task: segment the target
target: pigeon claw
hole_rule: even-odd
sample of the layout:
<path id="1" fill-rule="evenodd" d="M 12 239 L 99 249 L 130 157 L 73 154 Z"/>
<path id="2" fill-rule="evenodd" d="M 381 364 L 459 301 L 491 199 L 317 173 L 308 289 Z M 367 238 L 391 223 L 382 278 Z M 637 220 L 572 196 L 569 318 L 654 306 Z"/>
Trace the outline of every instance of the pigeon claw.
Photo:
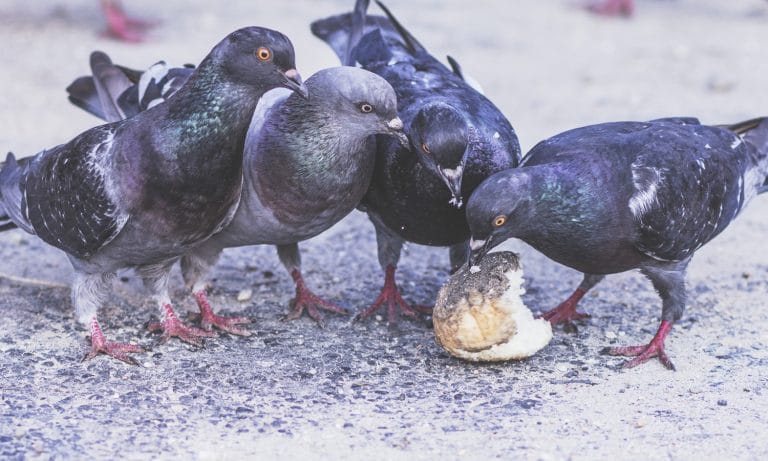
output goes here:
<path id="1" fill-rule="evenodd" d="M 140 353 L 147 352 L 142 347 L 133 344 L 107 341 L 102 337 L 102 341 L 96 340 L 92 337 L 91 340 L 91 348 L 89 352 L 85 354 L 81 361 L 89 360 L 100 354 L 104 354 L 131 365 L 139 365 L 139 362 L 127 353 Z"/>
<path id="2" fill-rule="evenodd" d="M 130 353 L 141 353 L 146 352 L 144 348 L 133 344 L 108 341 L 104 335 L 98 322 L 94 316 L 91 322 L 90 328 L 91 332 L 90 338 L 91 348 L 89 352 L 84 355 L 81 361 L 89 360 L 100 354 L 104 354 L 131 365 L 139 365 L 139 362 L 134 358 L 128 355 Z"/>
<path id="3" fill-rule="evenodd" d="M 623 364 L 622 368 L 629 369 L 646 362 L 655 357 L 669 370 L 675 370 L 675 366 L 666 354 L 664 347 L 664 340 L 672 326 L 672 323 L 668 321 L 662 321 L 658 331 L 654 337 L 647 345 L 615 347 L 604 348 L 605 353 L 616 356 L 630 356 L 635 358 Z"/>
<path id="4" fill-rule="evenodd" d="M 217 337 L 217 333 L 186 325 L 177 317 L 170 304 L 166 304 L 164 307 L 166 311 L 166 318 L 161 322 L 150 322 L 147 327 L 150 332 L 163 331 L 158 343 L 163 344 L 173 337 L 177 337 L 182 341 L 198 347 L 203 347 L 203 338 Z"/>
<path id="5" fill-rule="evenodd" d="M 202 328 L 207 331 L 213 331 L 213 327 L 230 334 L 241 336 L 250 336 L 252 333 L 247 329 L 239 327 L 238 325 L 252 323 L 252 320 L 246 317 L 234 317 L 220 316 L 212 312 L 204 314 L 201 314 L 200 323 Z"/>
<path id="6" fill-rule="evenodd" d="M 252 323 L 252 320 L 246 317 L 231 317 L 221 316 L 214 313 L 204 290 L 194 293 L 200 312 L 200 323 L 202 328 L 207 331 L 213 331 L 213 327 L 230 334 L 241 336 L 250 336 L 251 332 L 244 328 L 239 327 L 238 325 Z"/>
<path id="7" fill-rule="evenodd" d="M 354 321 L 360 321 L 368 318 L 382 307 L 386 305 L 387 311 L 387 323 L 394 324 L 398 323 L 399 318 L 398 313 L 409 318 L 416 319 L 420 317 L 420 314 L 430 315 L 432 312 L 432 306 L 427 306 L 411 305 L 404 300 L 396 284 L 394 276 L 395 270 L 394 266 L 387 266 L 385 278 L 385 283 L 379 295 L 372 305 L 359 313 L 355 316 Z"/>
<path id="8" fill-rule="evenodd" d="M 348 316 L 349 312 L 347 309 L 325 300 L 316 295 L 307 287 L 299 270 L 295 268 L 291 273 L 296 285 L 296 295 L 291 302 L 291 306 L 289 312 L 283 318 L 283 320 L 295 320 L 300 318 L 305 311 L 320 327 L 325 327 L 325 322 L 320 310 L 324 310 Z"/>
<path id="9" fill-rule="evenodd" d="M 631 356 L 635 358 L 624 363 L 621 367 L 626 369 L 635 367 L 650 360 L 656 356 L 666 368 L 674 371 L 675 367 L 664 350 L 663 346 L 654 346 L 652 343 L 647 345 L 606 348 L 606 352 L 610 355 L 619 356 Z"/>

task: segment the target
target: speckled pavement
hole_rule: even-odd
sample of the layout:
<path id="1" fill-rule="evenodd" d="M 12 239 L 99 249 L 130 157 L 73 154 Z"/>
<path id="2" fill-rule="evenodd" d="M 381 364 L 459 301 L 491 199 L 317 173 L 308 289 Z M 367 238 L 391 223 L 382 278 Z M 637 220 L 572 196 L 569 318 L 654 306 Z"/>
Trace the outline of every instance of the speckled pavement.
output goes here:
<path id="1" fill-rule="evenodd" d="M 175 340 L 161 346 L 143 327 L 156 314 L 133 273 L 118 274 L 113 295 L 100 317 L 108 337 L 153 347 L 148 353 L 135 355 L 142 365 L 132 367 L 103 356 L 80 363 L 87 348 L 86 331 L 75 324 L 66 284 L 71 270 L 64 255 L 19 230 L 0 234 L 0 460 L 72 459 L 524 459 L 766 459 L 768 451 L 768 255 L 768 196 L 761 196 L 723 234 L 696 254 L 688 273 L 689 307 L 667 340 L 667 350 L 678 370 L 672 373 L 654 361 L 631 370 L 620 370 L 622 359 L 600 354 L 602 347 L 647 342 L 657 327 L 661 300 L 638 272 L 609 276 L 580 305 L 593 317 L 566 329 L 557 327 L 551 344 L 527 361 L 476 365 L 451 358 L 437 346 L 429 322 L 404 321 L 394 330 L 381 320 L 354 324 L 349 317 L 326 315 L 327 327 L 321 330 L 310 319 L 282 322 L 294 289 L 270 246 L 228 250 L 215 272 L 216 284 L 210 298 L 220 312 L 253 317 L 251 338 L 220 335 L 198 350 Z M 635 19 L 617 21 L 591 17 L 567 2 L 509 2 L 514 8 L 498 12 L 485 0 L 469 9 L 462 3 L 392 0 L 387 4 L 431 51 L 455 56 L 509 116 L 526 150 L 541 138 L 575 126 L 607 120 L 646 119 L 667 115 L 695 115 L 715 124 L 768 114 L 768 93 L 765 89 L 768 6 L 765 1 L 639 0 Z M 165 56 L 178 63 L 198 60 L 222 36 L 248 20 L 283 30 L 294 39 L 302 74 L 335 62 L 305 27 L 311 19 L 343 10 L 347 1 L 241 2 L 220 11 L 207 10 L 203 1 L 125 2 L 136 15 L 160 17 L 163 23 L 148 43 L 134 47 L 100 39 L 97 3 L 87 0 L 26 2 L 10 0 L 0 8 L 0 37 L 9 55 L 0 72 L 0 147 L 25 155 L 64 140 L 97 122 L 67 104 L 62 88 L 86 69 L 88 51 L 101 47 L 119 61 L 139 68 Z M 321 295 L 357 311 L 374 299 L 384 279 L 376 261 L 373 228 L 357 211 L 327 233 L 301 245 L 307 282 Z M 578 273 L 553 263 L 520 243 L 507 246 L 521 253 L 527 291 L 524 302 L 537 313 L 565 299 L 580 280 Z M 448 275 L 447 250 L 408 245 L 397 274 L 407 299 L 428 304 Z M 197 311 L 175 271 L 171 289 L 182 317 Z M 250 300 L 236 301 L 243 289 L 252 289 Z"/>

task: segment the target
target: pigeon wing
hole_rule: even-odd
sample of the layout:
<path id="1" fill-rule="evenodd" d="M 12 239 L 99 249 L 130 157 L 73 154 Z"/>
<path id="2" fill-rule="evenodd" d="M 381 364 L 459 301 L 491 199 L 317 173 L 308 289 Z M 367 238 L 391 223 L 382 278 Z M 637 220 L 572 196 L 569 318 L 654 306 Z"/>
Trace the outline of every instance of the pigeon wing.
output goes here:
<path id="1" fill-rule="evenodd" d="M 725 130 L 699 126 L 693 136 L 681 134 L 679 140 L 670 144 L 669 139 L 659 139 L 664 148 L 654 148 L 652 141 L 644 153 L 640 153 L 631 166 L 633 191 L 628 204 L 639 232 L 636 247 L 643 253 L 660 261 L 678 261 L 686 259 L 695 251 L 722 231 L 740 211 L 744 201 L 743 178 L 747 158 L 741 150 L 744 146 L 735 141 L 739 139 Z"/>
<path id="2" fill-rule="evenodd" d="M 19 186 L 22 193 L 20 208 L 26 220 L 41 239 L 81 259 L 86 259 L 109 242 L 120 232 L 128 217 L 118 206 L 105 161 L 114 146 L 115 130 L 113 126 L 107 125 L 89 130 L 68 143 L 44 152 L 24 164 Z"/>

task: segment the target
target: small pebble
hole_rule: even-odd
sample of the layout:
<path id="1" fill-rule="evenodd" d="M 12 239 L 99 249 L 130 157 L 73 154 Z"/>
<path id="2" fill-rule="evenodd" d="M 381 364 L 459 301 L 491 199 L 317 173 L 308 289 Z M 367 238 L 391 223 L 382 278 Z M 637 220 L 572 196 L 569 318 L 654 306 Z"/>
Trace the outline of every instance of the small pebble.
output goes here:
<path id="1" fill-rule="evenodd" d="M 251 299 L 253 295 L 253 290 L 251 289 L 244 289 L 239 291 L 236 298 L 238 302 L 243 302 L 247 301 Z"/>
<path id="2" fill-rule="evenodd" d="M 717 404 L 720 406 L 727 406 L 728 404 L 727 400 L 723 399 L 721 399 L 717 401 Z"/>
<path id="3" fill-rule="evenodd" d="M 611 331 L 607 331 L 606 333 L 605 331 L 605 337 L 609 339 L 615 339 L 617 338 L 617 334 Z"/>

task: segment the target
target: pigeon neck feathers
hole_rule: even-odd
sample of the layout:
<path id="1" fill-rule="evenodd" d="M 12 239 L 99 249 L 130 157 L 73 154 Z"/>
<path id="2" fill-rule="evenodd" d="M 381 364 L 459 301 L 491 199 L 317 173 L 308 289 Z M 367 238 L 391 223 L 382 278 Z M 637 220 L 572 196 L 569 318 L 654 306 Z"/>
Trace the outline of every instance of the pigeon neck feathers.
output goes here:
<path id="1" fill-rule="evenodd" d="M 256 135 L 249 139 L 246 149 L 245 169 L 246 187 L 252 188 L 262 205 L 270 209 L 281 222 L 298 225 L 304 222 L 308 214 L 319 215 L 338 208 L 349 197 L 361 197 L 368 186 L 373 169 L 375 150 L 372 137 L 367 137 L 353 127 L 345 126 L 346 120 L 333 112 L 340 108 L 331 103 L 322 95 L 314 93 L 309 102 L 292 95 L 268 110 L 263 124 Z"/>
<path id="2" fill-rule="evenodd" d="M 232 81 L 222 74 L 217 67 L 210 64 L 209 57 L 193 74 L 183 87 L 179 90 L 163 104 L 167 111 L 169 123 L 178 124 L 178 136 L 191 143 L 197 143 L 206 138 L 228 136 L 234 133 L 244 135 L 252 114 L 260 97 L 265 93 L 264 88 L 255 87 Z"/>
<path id="3" fill-rule="evenodd" d="M 260 177 L 256 181 L 266 187 L 260 187 L 259 195 L 264 196 L 283 189 L 288 185 L 293 185 L 306 192 L 308 197 L 319 193 L 315 187 L 323 184 L 344 182 L 356 174 L 356 166 L 362 162 L 351 153 L 365 151 L 364 145 L 365 139 L 353 130 L 345 130 L 341 120 L 331 112 L 336 108 L 321 104 L 308 103 L 292 95 L 272 109 L 254 141 L 248 144 L 247 175 Z M 373 155 L 371 145 L 367 150 Z"/>

